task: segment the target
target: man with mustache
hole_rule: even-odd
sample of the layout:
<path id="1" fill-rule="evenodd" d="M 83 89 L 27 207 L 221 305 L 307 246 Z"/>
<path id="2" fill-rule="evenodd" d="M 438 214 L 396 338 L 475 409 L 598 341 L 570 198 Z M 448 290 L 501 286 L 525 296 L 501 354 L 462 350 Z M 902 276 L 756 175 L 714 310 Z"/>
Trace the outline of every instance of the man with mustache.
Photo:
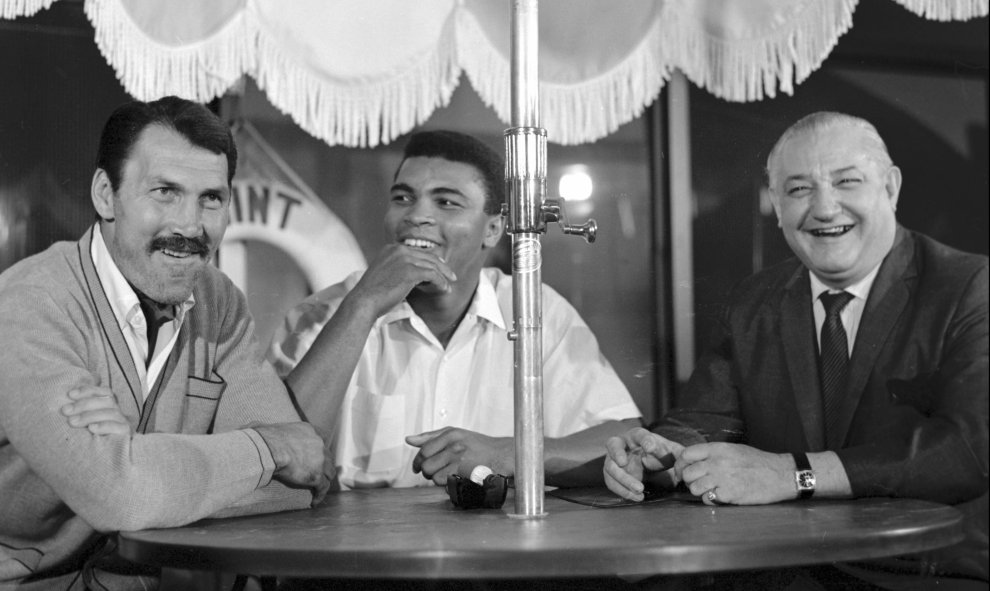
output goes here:
<path id="1" fill-rule="evenodd" d="M 677 406 L 651 432 L 641 428 L 607 441 L 606 483 L 617 495 L 641 501 L 645 478 L 654 480 L 660 456 L 675 453 L 675 469 L 662 473 L 667 485 L 682 482 L 709 504 L 766 504 L 798 499 L 886 496 L 920 498 L 954 505 L 965 514 L 966 540 L 954 547 L 917 557 L 823 571 L 824 584 L 841 585 L 846 572 L 880 584 L 946 585 L 945 576 L 987 580 L 988 536 L 988 257 L 962 253 L 900 226 L 895 218 L 902 178 L 877 130 L 865 120 L 840 113 L 819 112 L 799 120 L 782 135 L 768 156 L 767 171 L 772 203 L 785 238 L 796 257 L 741 281 L 731 296 L 713 347 L 703 356 Z"/>
<path id="2" fill-rule="evenodd" d="M 0 499 L 0 589 L 154 588 L 157 572 L 114 559 L 113 531 L 182 525 L 204 517 L 307 507 L 325 494 L 332 474 L 322 437 L 296 414 L 285 387 L 259 352 L 244 295 L 209 262 L 225 232 L 237 151 L 228 127 L 201 105 L 172 96 L 148 103 L 133 101 L 113 111 L 102 132 L 90 194 L 99 220 L 77 243 L 60 242 L 0 274 Z"/>
<path id="3" fill-rule="evenodd" d="M 506 336 L 512 325 L 512 277 L 483 264 L 503 235 L 504 164 L 500 155 L 474 137 L 450 131 L 428 131 L 411 136 L 395 174 L 385 218 L 386 234 L 392 238 L 367 270 L 313 295 L 291 311 L 272 341 L 271 358 L 278 371 L 299 385 L 292 388 L 307 419 L 328 430 L 337 429 L 337 463 L 342 486 L 357 487 L 443 485 L 450 474 L 468 475 L 476 465 L 487 465 L 497 473 L 514 474 L 513 417 L 513 346 Z M 602 442 L 640 423 L 640 411 L 599 349 L 593 334 L 571 305 L 551 288 L 543 286 L 545 472 L 548 485 L 575 485 L 601 481 Z"/>

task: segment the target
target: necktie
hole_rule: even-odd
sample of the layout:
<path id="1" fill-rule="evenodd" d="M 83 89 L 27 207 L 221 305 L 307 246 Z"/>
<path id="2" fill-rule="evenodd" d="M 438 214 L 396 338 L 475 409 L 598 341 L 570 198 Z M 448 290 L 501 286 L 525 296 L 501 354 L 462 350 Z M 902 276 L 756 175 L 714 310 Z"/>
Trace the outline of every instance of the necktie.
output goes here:
<path id="1" fill-rule="evenodd" d="M 849 357 L 847 336 L 840 317 L 841 311 L 854 296 L 844 291 L 836 294 L 822 293 L 820 297 L 825 309 L 826 317 L 821 332 L 820 372 L 822 384 L 826 442 L 829 447 L 840 442 L 835 441 L 838 410 L 845 395 Z"/>
<path id="2" fill-rule="evenodd" d="M 175 318 L 174 306 L 169 304 L 160 304 L 147 296 L 137 289 L 133 289 L 137 295 L 141 309 L 146 321 L 148 345 L 148 353 L 146 361 L 146 365 L 150 364 L 157 341 L 157 335 L 160 327 L 166 323 L 171 321 Z"/>

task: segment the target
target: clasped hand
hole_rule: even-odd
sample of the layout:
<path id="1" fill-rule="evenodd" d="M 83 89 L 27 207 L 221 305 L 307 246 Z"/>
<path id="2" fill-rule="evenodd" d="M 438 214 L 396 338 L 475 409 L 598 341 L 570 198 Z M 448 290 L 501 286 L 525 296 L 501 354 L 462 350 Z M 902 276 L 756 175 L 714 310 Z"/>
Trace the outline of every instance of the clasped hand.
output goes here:
<path id="1" fill-rule="evenodd" d="M 714 490 L 717 504 L 753 505 L 774 503 L 795 498 L 794 465 L 790 455 L 765 452 L 746 445 L 729 443 L 704 443 L 685 448 L 677 460 L 675 471 L 694 495 L 702 496 L 704 502 L 712 504 L 705 493 Z"/>
<path id="2" fill-rule="evenodd" d="M 651 474 L 667 470 L 669 466 L 665 457 L 671 454 L 676 458 L 684 447 L 679 444 L 666 439 L 643 428 L 635 428 L 621 436 L 611 437 L 606 442 L 606 455 L 603 471 L 606 486 L 613 492 L 623 498 L 635 501 L 642 501 L 645 497 L 644 479 L 649 479 Z M 667 481 L 668 486 L 677 485 L 677 478 Z"/>
<path id="3" fill-rule="evenodd" d="M 793 481 L 793 462 L 789 455 L 764 452 L 745 445 L 729 443 L 705 443 L 685 447 L 639 427 L 630 431 L 621 437 L 610 438 L 606 443 L 607 453 L 604 469 L 605 484 L 616 494 L 629 500 L 640 501 L 644 498 L 644 479 L 650 477 L 650 473 L 666 469 L 659 459 L 672 452 L 676 460 L 670 475 L 669 484 L 684 483 L 692 494 L 699 496 L 707 504 L 731 504 L 748 505 L 772 503 L 795 498 L 796 490 Z M 714 501 L 707 495 L 708 491 L 715 491 Z"/>

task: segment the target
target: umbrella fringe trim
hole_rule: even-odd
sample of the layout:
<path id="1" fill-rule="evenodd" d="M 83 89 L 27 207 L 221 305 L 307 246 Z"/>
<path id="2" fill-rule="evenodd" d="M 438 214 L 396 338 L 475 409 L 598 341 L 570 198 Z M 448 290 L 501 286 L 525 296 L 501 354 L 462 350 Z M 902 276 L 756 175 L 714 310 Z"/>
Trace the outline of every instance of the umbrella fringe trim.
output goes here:
<path id="1" fill-rule="evenodd" d="M 664 58 L 661 40 L 661 25 L 658 19 L 634 50 L 617 65 L 593 78 L 575 84 L 539 82 L 540 109 L 542 116 L 541 126 L 547 130 L 548 141 L 564 145 L 592 142 L 616 131 L 618 127 L 638 117 L 657 97 L 670 75 L 670 68 Z M 496 50 L 473 15 L 467 10 L 460 10 L 458 20 L 458 60 L 472 85 L 485 104 L 494 110 L 502 121 L 511 126 L 511 75 L 509 59 Z"/>

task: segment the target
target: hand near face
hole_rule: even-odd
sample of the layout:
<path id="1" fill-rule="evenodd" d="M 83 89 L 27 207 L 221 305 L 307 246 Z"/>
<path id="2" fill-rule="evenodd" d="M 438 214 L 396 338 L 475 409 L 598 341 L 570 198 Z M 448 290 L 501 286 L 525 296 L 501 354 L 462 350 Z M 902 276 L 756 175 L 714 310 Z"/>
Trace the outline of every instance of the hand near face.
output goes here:
<path id="1" fill-rule="evenodd" d="M 68 391 L 68 396 L 73 402 L 62 406 L 60 411 L 67 419 L 68 424 L 75 428 L 84 428 L 97 435 L 120 434 L 130 434 L 131 426 L 120 410 L 115 397 L 109 389 L 96 386 L 86 386 Z"/>
<path id="2" fill-rule="evenodd" d="M 466 477 L 475 466 L 486 465 L 496 473 L 508 476 L 514 473 L 514 450 L 512 438 L 496 438 L 460 428 L 446 427 L 445 428 L 406 437 L 407 444 L 421 448 L 413 461 L 413 471 L 422 474 L 439 486 L 444 486 L 449 475 L 459 474 Z"/>
<path id="3" fill-rule="evenodd" d="M 714 488 L 719 503 L 744 505 L 767 504 L 796 498 L 796 486 L 794 482 L 794 464 L 789 454 L 777 454 L 765 452 L 741 444 L 719 443 L 705 443 L 685 448 L 680 455 L 674 468 L 676 473 L 688 486 L 692 494 L 701 496 Z M 703 496 L 705 503 L 710 502 Z"/>
<path id="4" fill-rule="evenodd" d="M 332 462 L 325 439 L 311 424 L 303 422 L 260 425 L 255 424 L 249 425 L 266 441 L 276 465 L 273 478 L 287 485 L 311 489 L 313 493 L 313 506 L 320 502 L 336 481 Z"/>
<path id="5" fill-rule="evenodd" d="M 670 456 L 676 457 L 684 447 L 679 444 L 666 439 L 643 428 L 635 428 L 621 436 L 609 438 L 606 442 L 607 453 L 603 470 L 606 486 L 614 493 L 625 499 L 636 501 L 643 501 L 645 486 L 642 481 L 649 478 L 651 472 L 665 471 L 669 468 Z"/>
<path id="6" fill-rule="evenodd" d="M 452 282 L 456 281 L 457 277 L 443 259 L 427 250 L 401 244 L 391 244 L 384 247 L 377 258 L 372 262 L 352 292 L 352 298 L 372 307 L 376 318 L 398 304 L 418 285 L 426 284 L 441 292 L 450 291 Z"/>

